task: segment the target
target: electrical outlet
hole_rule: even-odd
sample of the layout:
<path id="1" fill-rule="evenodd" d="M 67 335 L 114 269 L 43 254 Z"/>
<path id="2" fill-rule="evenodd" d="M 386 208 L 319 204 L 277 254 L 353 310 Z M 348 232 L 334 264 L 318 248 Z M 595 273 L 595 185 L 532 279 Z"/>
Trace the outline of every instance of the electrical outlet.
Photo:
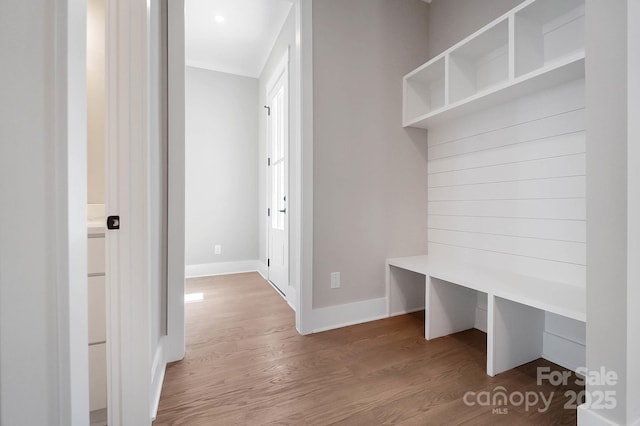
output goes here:
<path id="1" fill-rule="evenodd" d="M 336 289 L 341 287 L 341 277 L 340 272 L 332 272 L 331 275 L 331 287 L 332 289 Z"/>
<path id="2" fill-rule="evenodd" d="M 222 249 L 221 245 L 215 245 L 214 247 L 214 251 L 215 255 L 220 255 L 222 251 Z"/>

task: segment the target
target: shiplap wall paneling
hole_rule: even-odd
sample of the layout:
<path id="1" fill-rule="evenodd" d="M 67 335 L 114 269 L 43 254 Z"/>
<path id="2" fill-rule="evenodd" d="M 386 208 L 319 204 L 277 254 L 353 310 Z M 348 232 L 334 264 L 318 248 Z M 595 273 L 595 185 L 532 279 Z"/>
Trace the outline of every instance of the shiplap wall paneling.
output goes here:
<path id="1" fill-rule="evenodd" d="M 579 286 L 584 286 L 586 241 L 585 164 L 584 80 L 579 80 L 431 128 L 429 134 L 428 191 L 429 254 L 444 254 L 467 261 L 480 263 L 495 268 Z"/>
<path id="2" fill-rule="evenodd" d="M 439 143 L 429 143 L 429 160 L 435 160 L 455 156 L 462 151 L 469 153 L 506 146 L 519 144 L 541 139 L 584 131 L 585 116 L 583 95 L 576 90 L 574 83 L 562 89 L 556 89 L 551 95 L 557 100 L 567 97 L 577 97 L 563 100 L 565 104 L 571 103 L 569 111 L 564 111 L 565 108 L 554 108 L 555 102 L 550 111 L 551 115 L 543 118 L 535 119 L 537 115 L 519 111 L 510 111 L 506 117 L 496 117 L 494 124 L 478 122 L 472 119 L 472 125 L 467 125 L 466 120 L 458 123 L 465 133 L 470 133 L 475 126 L 477 133 L 456 139 L 448 139 L 456 136 L 449 133 L 446 127 L 439 128 L 440 137 L 443 141 Z M 540 126 L 538 120 L 545 120 L 545 126 Z M 501 132 L 490 132 L 492 128 Z M 534 96 L 532 102 L 538 99 Z M 520 124 L 508 124 L 515 122 Z"/>
<path id="3" fill-rule="evenodd" d="M 581 79 L 499 106 L 430 128 L 428 154 L 428 194 L 429 254 L 444 255 L 457 260 L 583 287 L 586 280 L 586 164 L 584 83 Z M 584 323 L 546 313 L 543 342 L 544 356 L 568 368 L 574 369 L 584 364 Z M 476 328 L 485 328 L 486 300 L 479 298 L 476 310 Z"/>
<path id="4" fill-rule="evenodd" d="M 547 130 L 537 124 L 539 120 L 545 120 L 549 123 L 565 120 L 564 115 L 579 110 L 584 118 L 585 96 L 584 79 L 577 79 L 565 84 L 554 87 L 501 105 L 433 126 L 429 128 L 429 155 L 439 145 L 450 144 L 454 142 L 477 138 L 482 139 L 484 134 L 497 130 L 502 130 L 528 140 L 537 137 L 535 132 L 544 132 L 548 134 Z M 485 135 L 485 139 L 493 139 L 494 135 Z M 584 123 L 577 128 L 584 130 Z M 554 121 L 553 116 L 558 116 Z"/>

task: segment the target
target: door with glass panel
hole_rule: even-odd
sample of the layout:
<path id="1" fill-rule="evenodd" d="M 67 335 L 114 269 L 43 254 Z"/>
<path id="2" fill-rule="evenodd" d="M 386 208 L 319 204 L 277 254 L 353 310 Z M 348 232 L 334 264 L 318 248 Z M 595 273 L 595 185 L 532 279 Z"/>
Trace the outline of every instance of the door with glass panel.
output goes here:
<path id="1" fill-rule="evenodd" d="M 267 87 L 267 99 L 268 165 L 268 233 L 268 273 L 269 279 L 285 296 L 289 286 L 288 265 L 289 261 L 288 232 L 289 225 L 288 220 L 288 147 L 289 143 L 288 96 L 288 68 L 285 61 L 283 66 L 278 68 Z"/>

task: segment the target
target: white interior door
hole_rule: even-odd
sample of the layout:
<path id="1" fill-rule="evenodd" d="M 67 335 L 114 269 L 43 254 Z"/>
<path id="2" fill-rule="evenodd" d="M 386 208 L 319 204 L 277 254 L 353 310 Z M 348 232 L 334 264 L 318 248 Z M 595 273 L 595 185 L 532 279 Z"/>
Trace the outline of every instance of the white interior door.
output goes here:
<path id="1" fill-rule="evenodd" d="M 267 121 L 268 141 L 269 208 L 268 227 L 268 272 L 269 280 L 286 296 L 288 291 L 289 283 L 288 267 L 289 259 L 289 229 L 287 196 L 288 192 L 288 160 L 289 128 L 288 67 L 285 59 L 282 66 L 278 68 L 267 87 L 267 106 L 268 116 Z"/>

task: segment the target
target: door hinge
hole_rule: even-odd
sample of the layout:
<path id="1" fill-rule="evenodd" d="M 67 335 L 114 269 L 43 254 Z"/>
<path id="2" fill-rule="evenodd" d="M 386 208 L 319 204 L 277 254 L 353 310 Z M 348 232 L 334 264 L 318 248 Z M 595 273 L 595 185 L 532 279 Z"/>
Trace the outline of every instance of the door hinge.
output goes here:
<path id="1" fill-rule="evenodd" d="M 270 259 L 267 259 L 267 266 L 270 267 Z"/>
<path id="2" fill-rule="evenodd" d="M 270 166 L 271 165 L 270 158 L 271 157 L 268 157 L 267 162 L 268 166 Z"/>
<path id="3" fill-rule="evenodd" d="M 265 105 L 264 108 L 268 110 L 267 111 L 268 116 L 270 116 L 270 112 L 271 108 L 270 107 Z"/>
<path id="4" fill-rule="evenodd" d="M 270 208 L 268 208 L 268 217 L 270 217 Z"/>

